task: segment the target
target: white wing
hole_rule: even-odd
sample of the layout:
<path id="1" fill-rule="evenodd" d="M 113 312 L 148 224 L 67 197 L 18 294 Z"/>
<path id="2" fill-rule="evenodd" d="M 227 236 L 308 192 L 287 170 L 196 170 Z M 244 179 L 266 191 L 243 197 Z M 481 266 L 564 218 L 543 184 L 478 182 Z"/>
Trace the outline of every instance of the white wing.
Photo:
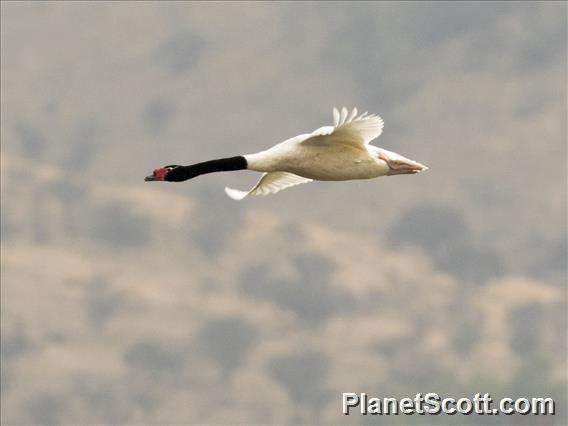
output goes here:
<path id="1" fill-rule="evenodd" d="M 271 172 L 269 173 L 265 173 L 254 187 L 249 191 L 242 191 L 226 187 L 225 190 L 228 196 L 235 200 L 241 200 L 249 195 L 264 195 L 273 194 L 290 187 L 300 184 L 312 181 L 312 179 L 308 179 L 288 172 Z"/>
<path id="2" fill-rule="evenodd" d="M 361 147 L 366 145 L 381 135 L 384 127 L 384 121 L 379 115 L 368 115 L 366 113 L 357 116 L 357 110 L 355 107 L 350 114 L 344 106 L 340 112 L 334 107 L 333 112 L 334 126 L 327 126 L 319 128 L 311 134 L 309 138 L 302 142 L 303 144 L 336 142 L 341 143 L 345 143 Z"/>

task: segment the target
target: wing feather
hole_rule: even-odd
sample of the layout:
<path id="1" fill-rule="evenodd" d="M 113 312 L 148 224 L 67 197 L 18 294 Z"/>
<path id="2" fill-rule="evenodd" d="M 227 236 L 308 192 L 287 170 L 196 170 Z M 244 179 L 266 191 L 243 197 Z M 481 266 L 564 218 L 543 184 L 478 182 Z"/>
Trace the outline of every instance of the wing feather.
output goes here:
<path id="1" fill-rule="evenodd" d="M 312 179 L 308 179 L 288 172 L 271 172 L 263 174 L 263 175 L 255 186 L 249 191 L 242 191 L 226 187 L 225 190 L 228 196 L 235 200 L 241 200 L 249 195 L 267 195 L 276 193 L 282 190 L 293 186 L 312 181 Z"/>
<path id="2" fill-rule="evenodd" d="M 333 109 L 334 126 L 328 126 L 322 127 L 313 132 L 310 136 L 300 143 L 307 145 L 315 143 L 339 143 L 350 144 L 359 147 L 363 147 L 367 145 L 382 134 L 384 126 L 384 120 L 379 116 L 374 114 L 370 115 L 366 112 L 358 116 L 356 107 L 349 114 L 347 109 L 343 107 L 340 114 L 338 108 Z"/>
<path id="3" fill-rule="evenodd" d="M 339 124 L 340 114 L 337 108 L 333 108 L 333 123 L 336 128 Z"/>
<path id="4" fill-rule="evenodd" d="M 344 124 L 345 124 L 348 115 L 348 111 L 346 107 L 342 107 L 340 120 L 339 123 L 340 126 Z"/>
<path id="5" fill-rule="evenodd" d="M 358 135 L 362 144 L 367 145 L 382 134 L 384 126 L 384 120 L 379 116 L 373 115 L 357 120 L 355 120 L 349 123 L 342 128 L 337 129 L 339 132 L 344 131 L 354 135 Z"/>
<path id="6" fill-rule="evenodd" d="M 352 120 L 356 117 L 358 110 L 357 112 L 357 108 L 354 108 L 349 116 L 347 120 L 347 122 L 349 122 L 354 121 Z"/>

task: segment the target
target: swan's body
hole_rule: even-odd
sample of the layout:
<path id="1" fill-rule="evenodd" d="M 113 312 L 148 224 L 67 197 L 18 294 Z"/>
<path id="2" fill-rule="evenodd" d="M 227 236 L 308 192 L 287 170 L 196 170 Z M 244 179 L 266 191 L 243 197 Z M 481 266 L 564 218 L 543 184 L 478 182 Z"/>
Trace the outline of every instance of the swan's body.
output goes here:
<path id="1" fill-rule="evenodd" d="M 357 115 L 356 108 L 349 115 L 346 107 L 340 112 L 334 108 L 334 126 L 322 127 L 311 133 L 299 135 L 258 153 L 207 162 L 189 166 L 170 166 L 155 170 L 153 175 L 147 177 L 146 180 L 159 180 L 182 181 L 208 172 L 247 169 L 265 173 L 257 184 L 248 192 L 228 188 L 224 189 L 231 198 L 239 200 L 249 195 L 267 195 L 298 184 L 309 182 L 313 180 L 334 181 L 375 178 L 379 176 L 401 174 L 414 174 L 427 169 L 424 165 L 408 159 L 397 154 L 369 144 L 374 139 L 381 135 L 384 125 L 383 120 L 378 116 Z"/>
<path id="2" fill-rule="evenodd" d="M 367 149 L 336 141 L 330 136 L 328 141 L 325 137 L 319 137 L 314 141 L 309 140 L 312 135 L 300 135 L 261 153 L 245 155 L 250 169 L 263 172 L 286 171 L 308 179 L 327 181 L 336 181 L 374 178 L 386 174 L 389 170 L 387 163 L 374 161 L 378 156 L 378 148 L 369 145 Z"/>

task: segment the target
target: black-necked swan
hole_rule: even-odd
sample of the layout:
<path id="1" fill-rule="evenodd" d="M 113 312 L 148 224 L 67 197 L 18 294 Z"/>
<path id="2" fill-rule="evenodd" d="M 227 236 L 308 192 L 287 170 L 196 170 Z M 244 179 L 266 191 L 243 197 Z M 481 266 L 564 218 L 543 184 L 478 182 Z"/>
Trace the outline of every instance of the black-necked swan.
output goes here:
<path id="1" fill-rule="evenodd" d="M 289 187 L 314 180 L 329 181 L 337 181 L 374 178 L 387 175 L 414 174 L 429 169 L 424 165 L 387 150 L 371 145 L 370 142 L 382 134 L 384 123 L 380 116 L 363 114 L 358 116 L 356 107 L 350 113 L 344 106 L 341 111 L 333 109 L 334 126 L 324 126 L 311 133 L 299 135 L 258 153 L 213 160 L 186 166 L 170 165 L 154 170 L 153 174 L 145 178 L 146 181 L 158 181 L 181 182 L 206 173 L 247 169 L 264 173 L 256 185 L 247 192 L 226 187 L 225 191 L 232 199 L 241 200 L 249 195 L 268 195 Z"/>

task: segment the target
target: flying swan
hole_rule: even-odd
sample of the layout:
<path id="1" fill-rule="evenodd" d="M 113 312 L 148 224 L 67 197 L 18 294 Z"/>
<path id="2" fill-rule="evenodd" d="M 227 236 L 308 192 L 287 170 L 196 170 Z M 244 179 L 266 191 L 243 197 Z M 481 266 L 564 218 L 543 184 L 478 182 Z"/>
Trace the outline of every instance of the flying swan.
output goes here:
<path id="1" fill-rule="evenodd" d="M 256 185 L 247 192 L 225 187 L 226 194 L 233 199 L 240 200 L 250 195 L 266 195 L 276 193 L 283 189 L 314 180 L 327 181 L 337 181 L 374 178 L 387 175 L 415 174 L 428 169 L 425 165 L 409 159 L 390 151 L 371 145 L 370 142 L 382 134 L 384 123 L 379 115 L 358 114 L 355 107 L 350 114 L 344 106 L 341 111 L 333 109 L 333 126 L 324 126 L 311 133 L 299 135 L 258 153 L 213 160 L 186 166 L 170 165 L 155 169 L 152 175 L 146 177 L 144 181 L 157 181 L 180 182 L 207 173 L 248 169 L 264 173 Z"/>

